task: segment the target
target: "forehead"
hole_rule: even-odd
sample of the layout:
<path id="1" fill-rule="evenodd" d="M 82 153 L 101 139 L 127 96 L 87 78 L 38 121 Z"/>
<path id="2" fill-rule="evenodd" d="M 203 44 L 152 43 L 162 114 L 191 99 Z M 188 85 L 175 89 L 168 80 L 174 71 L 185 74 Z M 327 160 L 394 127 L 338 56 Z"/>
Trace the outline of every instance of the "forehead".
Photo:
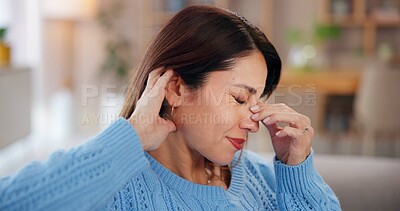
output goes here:
<path id="1" fill-rule="evenodd" d="M 256 95 L 259 97 L 264 89 L 266 80 L 267 73 L 267 69 L 265 60 L 263 56 L 259 51 L 255 51 L 248 56 L 243 58 L 237 59 L 234 66 L 232 70 L 226 71 L 219 71 L 213 72 L 210 76 L 208 80 L 209 85 L 214 86 L 221 89 L 226 89 L 230 87 L 236 87 L 235 84 L 241 84 L 253 87 L 255 88 L 257 92 Z"/>

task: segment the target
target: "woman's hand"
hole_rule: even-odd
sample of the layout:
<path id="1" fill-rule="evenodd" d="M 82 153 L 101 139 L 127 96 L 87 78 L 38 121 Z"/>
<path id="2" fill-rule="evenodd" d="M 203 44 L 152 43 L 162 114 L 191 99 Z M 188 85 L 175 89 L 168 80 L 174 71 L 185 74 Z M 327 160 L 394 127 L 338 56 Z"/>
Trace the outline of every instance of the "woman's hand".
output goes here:
<path id="1" fill-rule="evenodd" d="M 144 150 L 146 151 L 150 151 L 158 148 L 165 139 L 170 132 L 176 131 L 176 126 L 172 121 L 165 119 L 159 116 L 160 109 L 165 96 L 165 88 L 173 74 L 173 70 L 168 70 L 161 76 L 164 69 L 162 67 L 150 72 L 146 87 L 142 95 L 138 101 L 135 109 L 132 115 L 129 120 L 135 129 L 139 136 Z"/>
<path id="2" fill-rule="evenodd" d="M 280 161 L 288 165 L 297 165 L 303 162 L 311 152 L 311 147 L 314 131 L 311 125 L 310 119 L 306 116 L 296 112 L 285 104 L 281 103 L 277 104 L 269 104 L 261 102 L 258 102 L 256 106 L 253 106 L 249 109 L 254 113 L 251 118 L 256 121 L 262 121 L 264 125 L 268 129 L 271 136 L 273 147 L 277 157 Z M 287 126 L 281 127 L 276 124 L 279 122 L 287 124 Z"/>

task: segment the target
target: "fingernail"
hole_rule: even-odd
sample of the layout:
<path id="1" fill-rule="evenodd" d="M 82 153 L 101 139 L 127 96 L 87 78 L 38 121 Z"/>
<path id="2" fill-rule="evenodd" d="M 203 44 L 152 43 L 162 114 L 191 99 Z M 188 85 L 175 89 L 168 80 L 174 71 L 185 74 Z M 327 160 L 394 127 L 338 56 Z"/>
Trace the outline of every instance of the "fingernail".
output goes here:
<path id="1" fill-rule="evenodd" d="M 263 123 L 267 123 L 270 119 L 270 117 L 268 117 L 264 119 L 263 122 Z"/>
<path id="2" fill-rule="evenodd" d="M 280 131 L 278 131 L 274 134 L 277 136 L 282 132 Z"/>
<path id="3" fill-rule="evenodd" d="M 257 118 L 259 115 L 259 113 L 255 113 L 257 114 L 254 114 L 250 117 L 253 119 Z"/>
<path id="4" fill-rule="evenodd" d="M 250 110 L 254 111 L 259 109 L 259 106 L 257 105 L 250 107 Z"/>

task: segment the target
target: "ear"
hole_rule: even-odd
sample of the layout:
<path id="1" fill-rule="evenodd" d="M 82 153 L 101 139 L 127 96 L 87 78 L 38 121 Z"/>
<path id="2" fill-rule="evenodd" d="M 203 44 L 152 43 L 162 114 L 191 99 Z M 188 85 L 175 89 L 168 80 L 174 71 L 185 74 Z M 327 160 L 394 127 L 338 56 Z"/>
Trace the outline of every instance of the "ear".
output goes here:
<path id="1" fill-rule="evenodd" d="M 178 107 L 182 105 L 184 99 L 184 95 L 186 87 L 181 77 L 175 73 L 174 74 L 173 76 L 172 76 L 165 89 L 166 93 L 165 92 L 165 97 L 170 106 L 174 105 L 172 106 Z"/>

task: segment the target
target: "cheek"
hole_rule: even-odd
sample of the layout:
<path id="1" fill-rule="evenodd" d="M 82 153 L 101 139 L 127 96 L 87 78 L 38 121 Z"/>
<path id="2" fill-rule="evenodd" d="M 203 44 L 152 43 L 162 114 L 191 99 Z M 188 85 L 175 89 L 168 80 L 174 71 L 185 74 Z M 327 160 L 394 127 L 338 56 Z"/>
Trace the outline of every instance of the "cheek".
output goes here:
<path id="1" fill-rule="evenodd" d="M 193 147 L 198 148 L 208 148 L 220 144 L 227 135 L 231 134 L 235 127 L 237 127 L 240 117 L 240 113 L 244 106 L 235 103 L 233 97 L 231 100 L 229 95 L 219 93 L 219 96 L 214 94 L 214 96 L 204 95 L 192 102 L 192 105 L 186 106 L 181 118 L 182 120 L 182 128 L 188 140 Z"/>
<path id="2" fill-rule="evenodd" d="M 187 112 L 192 112 L 195 116 L 200 117 L 197 122 L 194 120 L 185 125 L 184 133 L 190 147 L 194 149 L 211 161 L 221 165 L 225 165 L 231 162 L 233 158 L 235 150 L 232 147 L 228 140 L 224 139 L 228 135 L 236 134 L 232 133 L 237 124 L 238 115 L 237 111 L 240 107 L 230 105 L 224 103 L 219 106 L 200 106 L 187 110 Z"/>
<path id="3" fill-rule="evenodd" d="M 219 145 L 222 140 L 229 132 L 233 126 L 232 119 L 232 109 L 229 109 L 229 107 L 217 106 L 195 106 L 197 107 L 188 108 L 182 118 L 182 128 L 181 128 L 184 133 L 187 140 L 192 147 L 199 149 L 209 149 Z"/>

